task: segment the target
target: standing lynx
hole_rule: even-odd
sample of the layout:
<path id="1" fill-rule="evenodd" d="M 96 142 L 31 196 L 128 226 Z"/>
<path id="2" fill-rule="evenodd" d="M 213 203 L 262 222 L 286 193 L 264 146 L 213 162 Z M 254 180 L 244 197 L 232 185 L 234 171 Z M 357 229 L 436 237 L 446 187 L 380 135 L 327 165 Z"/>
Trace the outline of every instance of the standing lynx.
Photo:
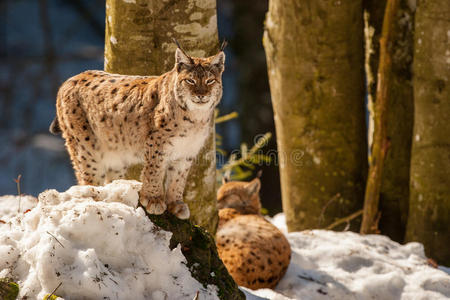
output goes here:
<path id="1" fill-rule="evenodd" d="M 181 48 L 177 48 L 175 55 L 175 65 L 172 70 L 160 76 L 128 76 L 108 73 L 101 71 L 86 71 L 69 79 L 60 87 L 57 97 L 57 116 L 49 129 L 54 133 L 61 131 L 71 158 L 79 184 L 92 185 L 100 185 L 125 176 L 128 166 L 143 163 L 141 178 L 143 184 L 140 194 L 140 202 L 150 214 L 161 214 L 167 209 L 176 216 L 184 219 L 189 217 L 189 209 L 183 201 L 183 193 L 188 173 L 195 158 L 204 144 L 210 130 L 209 126 L 215 106 L 219 103 L 222 95 L 222 84 L 221 77 L 224 70 L 225 55 L 222 48 L 217 55 L 206 58 L 194 58 L 186 54 Z"/>

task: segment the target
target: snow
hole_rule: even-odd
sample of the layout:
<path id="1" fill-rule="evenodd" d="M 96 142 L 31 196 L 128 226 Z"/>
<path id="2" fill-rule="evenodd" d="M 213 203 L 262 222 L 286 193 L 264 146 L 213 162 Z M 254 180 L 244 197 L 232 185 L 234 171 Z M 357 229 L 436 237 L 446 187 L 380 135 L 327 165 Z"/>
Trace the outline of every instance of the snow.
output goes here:
<path id="1" fill-rule="evenodd" d="M 322 230 L 315 230 L 290 233 L 286 233 L 284 214 L 278 214 L 271 221 L 288 237 L 292 250 L 292 259 L 286 274 L 274 290 L 264 289 L 254 291 L 246 290 L 246 292 L 267 299 L 405 299 L 450 299 L 450 278 L 448 274 L 449 268 L 441 267 L 437 269 L 428 265 L 423 246 L 418 243 L 399 244 L 382 235 L 361 235 L 351 232 L 337 232 Z"/>
<path id="2" fill-rule="evenodd" d="M 55 294 L 69 299 L 142 299 L 144 294 L 148 299 L 193 299 L 197 291 L 200 291 L 199 299 L 218 299 L 216 286 L 205 287 L 192 277 L 186 265 L 186 260 L 181 251 L 180 246 L 170 251 L 169 244 L 171 233 L 161 230 L 152 224 L 141 208 L 136 208 L 138 201 L 138 194 L 141 184 L 135 181 L 118 180 L 104 187 L 75 186 L 63 193 L 52 190 L 47 190 L 39 195 L 36 207 L 24 214 L 13 215 L 17 210 L 17 197 L 10 196 L 0 197 L 0 218 L 7 223 L 0 223 L 0 278 L 8 276 L 17 281 L 20 287 L 20 297 L 27 296 L 32 299 L 42 299 L 45 294 L 49 294 L 61 283 Z M 22 210 L 36 203 L 27 197 L 22 197 Z"/>
<path id="3" fill-rule="evenodd" d="M 18 196 L 0 196 L 0 252 L 0 277 L 11 276 L 21 285 L 21 296 L 40 299 L 46 294 L 50 293 L 62 282 L 55 294 L 70 299 L 80 299 L 84 297 L 92 299 L 142 299 L 144 294 L 150 299 L 193 299 L 197 291 L 200 291 L 200 299 L 217 299 L 217 288 L 213 286 L 204 287 L 191 276 L 180 248 L 169 249 L 170 233 L 157 228 L 150 222 L 141 208 L 136 208 L 141 184 L 135 181 L 118 180 L 104 187 L 75 186 L 63 193 L 50 189 L 39 195 L 39 204 L 34 197 L 21 196 L 21 213 L 18 214 Z M 429 265 L 422 245 L 418 243 L 399 244 L 382 235 L 361 235 L 351 232 L 338 232 L 319 230 L 287 233 L 284 215 L 279 214 L 269 220 L 287 236 L 292 248 L 292 259 L 286 274 L 274 290 L 262 289 L 254 291 L 241 287 L 249 300 L 268 299 L 282 300 L 303 299 L 450 299 L 450 268 L 441 266 L 437 269 Z"/>
<path id="4" fill-rule="evenodd" d="M 0 197 L 0 220 L 6 223 L 7 222 L 18 214 L 19 210 L 22 214 L 23 213 L 30 209 L 34 208 L 38 203 L 36 198 L 31 196 L 23 196 L 19 197 L 17 196 L 8 195 Z M 20 204 L 20 210 L 18 209 Z"/>

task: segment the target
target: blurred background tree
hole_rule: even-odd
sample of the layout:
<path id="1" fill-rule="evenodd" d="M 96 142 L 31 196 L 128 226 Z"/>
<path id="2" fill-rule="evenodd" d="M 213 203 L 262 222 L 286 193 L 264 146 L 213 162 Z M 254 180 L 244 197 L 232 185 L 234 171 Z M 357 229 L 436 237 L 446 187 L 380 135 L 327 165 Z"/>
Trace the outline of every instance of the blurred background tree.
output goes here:
<path id="1" fill-rule="evenodd" d="M 22 0 L 18 1 L 6 0 L 0 2 L 0 157 L 0 194 L 16 194 L 13 179 L 22 174 L 21 186 L 24 193 L 36 195 L 49 187 L 64 190 L 75 183 L 74 174 L 61 138 L 56 138 L 48 134 L 48 122 L 55 114 L 56 91 L 64 80 L 87 69 L 103 69 L 104 17 L 104 0 L 81 1 L 73 0 L 64 1 L 46 0 Z"/>
<path id="2" fill-rule="evenodd" d="M 406 241 L 418 241 L 424 244 L 426 254 L 435 259 L 441 264 L 450 265 L 450 197 L 450 63 L 450 2 L 446 0 L 434 1 L 423 1 L 418 1 L 415 20 L 414 55 L 414 128 L 411 158 L 411 168 L 409 206 L 409 214 L 406 237 Z"/>
<path id="3" fill-rule="evenodd" d="M 294 231 L 324 227 L 358 210 L 362 207 L 367 165 L 367 153 L 364 99 L 364 88 L 363 18 L 362 1 L 335 1 L 333 5 L 324 0 L 269 0 L 269 10 L 265 23 L 264 43 L 268 64 L 268 70 L 276 128 L 281 180 L 283 206 L 289 231 Z M 358 222 L 352 222 L 352 229 L 356 231 L 359 227 Z"/>

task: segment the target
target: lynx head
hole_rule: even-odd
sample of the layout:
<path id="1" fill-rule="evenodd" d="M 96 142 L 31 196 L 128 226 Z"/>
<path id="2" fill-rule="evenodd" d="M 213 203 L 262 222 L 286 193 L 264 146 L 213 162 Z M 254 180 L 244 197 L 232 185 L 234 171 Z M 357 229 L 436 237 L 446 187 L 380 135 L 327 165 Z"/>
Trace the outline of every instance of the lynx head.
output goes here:
<path id="1" fill-rule="evenodd" d="M 175 54 L 175 65 L 176 71 L 175 96 L 176 100 L 180 106 L 188 110 L 212 110 L 220 101 L 222 94 L 222 74 L 224 70 L 225 55 L 222 50 L 217 54 L 213 56 L 205 58 L 201 58 L 191 57 L 184 52 L 179 46 Z"/>
<path id="2" fill-rule="evenodd" d="M 261 185 L 259 178 L 256 178 L 249 182 L 239 181 L 225 182 L 219 189 L 217 193 L 218 209 L 226 208 L 232 208 L 243 214 L 260 214 L 261 206 L 260 202 L 259 193 Z"/>

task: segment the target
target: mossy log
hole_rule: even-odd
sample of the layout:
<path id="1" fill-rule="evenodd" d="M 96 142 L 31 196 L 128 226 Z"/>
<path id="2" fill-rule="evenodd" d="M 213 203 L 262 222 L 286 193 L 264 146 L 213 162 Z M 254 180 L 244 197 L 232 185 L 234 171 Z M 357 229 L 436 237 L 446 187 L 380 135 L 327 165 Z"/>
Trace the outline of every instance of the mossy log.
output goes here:
<path id="1" fill-rule="evenodd" d="M 245 299 L 245 295 L 239 290 L 237 285 L 229 274 L 221 259 L 219 258 L 213 237 L 201 227 L 194 225 L 189 220 L 182 220 L 166 212 L 162 215 L 152 215 L 147 213 L 147 215 L 152 222 L 164 230 L 169 231 L 173 233 L 170 243 L 170 248 L 173 249 L 180 243 L 182 252 L 187 260 L 187 265 L 190 270 L 193 277 L 205 286 L 209 284 L 217 286 L 220 299 Z"/>

